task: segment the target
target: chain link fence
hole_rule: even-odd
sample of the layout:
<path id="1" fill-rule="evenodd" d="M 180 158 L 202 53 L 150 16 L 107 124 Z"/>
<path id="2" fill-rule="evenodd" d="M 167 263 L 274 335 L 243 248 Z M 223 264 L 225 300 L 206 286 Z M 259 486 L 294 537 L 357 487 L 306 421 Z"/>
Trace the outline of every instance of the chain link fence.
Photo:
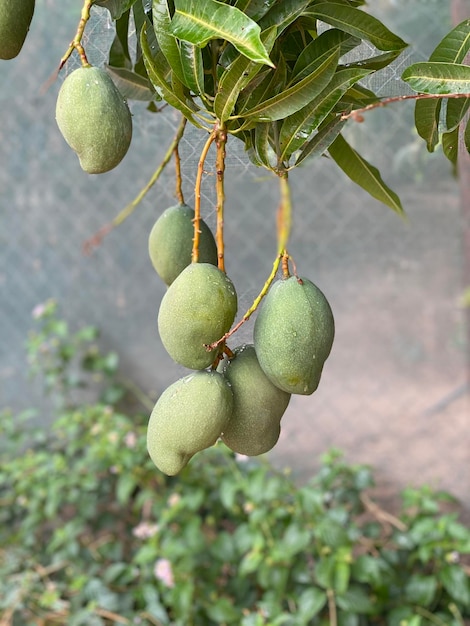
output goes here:
<path id="1" fill-rule="evenodd" d="M 290 467 L 300 481 L 315 471 L 320 454 L 332 445 L 343 449 L 350 461 L 373 464 L 378 470 L 381 489 L 425 482 L 452 490 L 470 506 L 468 466 L 469 442 L 464 313 L 460 300 L 464 285 L 461 245 L 463 228 L 457 184 L 442 154 L 429 155 L 413 129 L 413 103 L 401 103 L 369 113 L 363 124 L 351 124 L 346 133 L 356 149 L 380 168 L 385 179 L 400 195 L 409 218 L 403 220 L 359 190 L 327 159 L 315 159 L 291 174 L 295 217 L 290 249 L 300 272 L 318 284 L 331 302 L 337 325 L 336 340 L 319 388 L 312 397 L 294 397 L 284 418 L 281 440 L 270 456 L 277 465 Z M 133 103 L 134 137 L 130 152 L 116 170 L 98 177 L 85 175 L 55 126 L 54 111 L 59 81 L 44 89 L 74 32 L 79 8 L 61 0 L 39 0 L 30 35 L 19 58 L 0 67 L 0 395 L 2 404 L 17 410 L 42 403 L 37 389 L 28 379 L 24 341 L 32 325 L 31 310 L 49 297 L 56 298 L 73 329 L 87 323 L 100 327 L 102 348 L 118 350 L 125 373 L 154 398 L 183 372 L 165 353 L 156 330 L 157 309 L 164 290 L 147 257 L 147 237 L 155 218 L 175 201 L 172 165 L 125 224 L 111 232 L 89 257 L 82 254 L 83 243 L 136 195 L 158 165 L 177 126 L 178 116 L 168 109 L 151 115 L 141 103 Z M 250 165 L 239 142 L 228 143 L 226 183 L 227 270 L 238 289 L 241 315 L 250 305 L 270 271 L 276 250 L 275 218 L 278 196 L 274 178 Z M 425 58 L 451 26 L 450 2 L 384 0 L 374 2 L 371 10 L 401 36 L 416 43 L 387 71 L 370 80 L 370 86 L 383 95 L 397 95 L 403 88 L 398 79 L 406 63 Z M 106 11 L 94 8 L 87 51 L 92 64 L 103 64 L 114 29 Z M 190 128 L 181 143 L 185 198 L 191 204 L 197 162 L 204 138 Z M 203 214 L 209 223 L 214 224 L 214 177 L 209 165 L 203 183 Z M 251 339 L 252 324 L 245 324 L 232 345 Z"/>

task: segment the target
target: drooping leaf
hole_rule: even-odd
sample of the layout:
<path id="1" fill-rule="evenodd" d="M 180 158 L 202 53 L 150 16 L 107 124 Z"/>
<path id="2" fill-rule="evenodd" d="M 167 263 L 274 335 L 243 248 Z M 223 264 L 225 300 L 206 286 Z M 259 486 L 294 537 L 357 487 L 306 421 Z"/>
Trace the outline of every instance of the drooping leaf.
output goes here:
<path id="1" fill-rule="evenodd" d="M 337 594 L 336 598 L 337 604 L 343 611 L 360 614 L 367 614 L 372 612 L 374 608 L 373 601 L 367 592 L 359 586 L 352 586 L 342 594 Z"/>
<path id="2" fill-rule="evenodd" d="M 185 79 L 181 61 L 179 43 L 175 37 L 170 33 L 171 15 L 170 8 L 168 0 L 153 0 L 152 7 L 153 27 L 158 44 L 161 50 L 172 70 L 178 77 L 183 83 Z"/>
<path id="3" fill-rule="evenodd" d="M 295 162 L 295 166 L 300 165 L 303 161 L 309 157 L 322 156 L 338 136 L 346 123 L 347 120 L 342 119 L 341 115 L 336 116 L 320 129 L 316 134 L 303 148 Z"/>
<path id="4" fill-rule="evenodd" d="M 399 214 L 403 215 L 404 213 L 401 203 L 397 195 L 386 185 L 381 176 L 379 171 L 367 161 L 356 151 L 352 148 L 342 135 L 339 135 L 329 147 L 329 152 L 331 156 L 337 164 L 351 180 L 363 188 L 373 197 L 391 208 Z"/>
<path id="5" fill-rule="evenodd" d="M 427 575 L 415 574 L 408 579 L 405 589 L 405 596 L 407 601 L 411 604 L 416 604 L 420 606 L 427 607 L 431 606 L 437 590 L 438 582 L 434 576 Z"/>
<path id="6" fill-rule="evenodd" d="M 204 96 L 204 69 L 201 49 L 193 44 L 183 41 L 179 42 L 179 49 L 181 64 L 184 80 L 184 84 L 196 95 Z"/>
<path id="7" fill-rule="evenodd" d="M 244 118 L 252 118 L 257 121 L 272 121 L 284 118 L 298 111 L 305 106 L 323 90 L 332 78 L 336 69 L 339 57 L 338 50 L 334 50 L 329 56 L 315 71 L 305 78 L 291 87 L 284 90 L 279 94 L 261 103 L 257 106 L 243 113 Z"/>
<path id="8" fill-rule="evenodd" d="M 131 70 L 124 68 L 107 66 L 106 68 L 123 97 L 131 100 L 148 101 L 155 99 L 156 94 L 149 80 L 136 73 Z"/>
<path id="9" fill-rule="evenodd" d="M 276 155 L 269 142 L 270 123 L 259 123 L 255 126 L 254 133 L 254 148 L 259 160 L 266 168 L 270 169 L 276 165 Z"/>
<path id="10" fill-rule="evenodd" d="M 141 35 L 141 45 L 145 65 L 150 81 L 156 90 L 166 102 L 183 113 L 184 116 L 196 126 L 200 128 L 201 124 L 194 118 L 194 112 L 185 99 L 181 99 L 178 95 L 174 93 L 173 86 L 166 81 L 171 77 L 171 69 L 162 52 L 158 49 L 153 53 L 148 41 L 147 32 L 147 28 L 143 27 Z"/>
<path id="11" fill-rule="evenodd" d="M 128 10 L 115 22 L 116 34 L 109 51 L 109 66 L 118 67 L 132 69 L 132 64 L 128 44 L 128 35 L 130 10 Z"/>
<path id="12" fill-rule="evenodd" d="M 258 22 L 263 30 L 272 26 L 277 26 L 277 34 L 279 35 L 293 22 L 301 15 L 311 0 L 283 0 L 283 2 L 276 2 L 265 16 Z"/>
<path id="13" fill-rule="evenodd" d="M 284 120 L 281 129 L 279 141 L 281 149 L 281 160 L 286 160 L 306 142 L 314 130 L 320 125 L 350 86 L 368 74 L 370 70 L 346 69 L 336 73 L 331 81 L 323 91 L 307 105 L 297 112 Z"/>
<path id="14" fill-rule="evenodd" d="M 424 99 L 416 101 L 415 110 L 415 126 L 418 133 L 426 142 L 427 148 L 429 152 L 433 152 L 438 144 L 439 142 L 439 122 L 442 103 L 442 99 Z"/>
<path id="15" fill-rule="evenodd" d="M 470 66 L 445 62 L 420 62 L 412 65 L 405 69 L 402 75 L 402 79 L 415 91 L 420 93 L 444 95 L 445 94 L 470 94 Z"/>
<path id="16" fill-rule="evenodd" d="M 260 26 L 237 8 L 214 0 L 175 0 L 175 13 L 170 25 L 170 33 L 176 37 L 202 47 L 206 45 L 212 39 L 223 39 L 229 41 L 240 52 L 253 61 L 273 66 L 268 54 L 260 39 Z"/>
<path id="17" fill-rule="evenodd" d="M 315 70 L 321 63 L 334 49 L 338 49 L 340 57 L 348 52 L 361 43 L 360 40 L 352 36 L 337 29 L 330 29 L 319 35 L 319 37 L 309 44 L 299 56 L 292 71 L 292 83 L 297 82 Z"/>
<path id="18" fill-rule="evenodd" d="M 129 10 L 136 1 L 137 0 L 95 0 L 94 4 L 101 6 L 109 10 L 110 13 L 113 20 L 118 20 L 125 12 Z"/>
<path id="19" fill-rule="evenodd" d="M 440 581 L 450 596 L 456 601 L 462 604 L 468 609 L 470 606 L 470 581 L 467 574 L 462 568 L 449 564 L 442 568 L 438 575 Z"/>
<path id="20" fill-rule="evenodd" d="M 377 102 L 381 99 L 375 95 L 375 93 L 359 84 L 356 84 L 349 88 L 342 99 L 341 98 L 341 103 L 351 104 L 360 107 L 366 106 L 373 103 Z"/>
<path id="21" fill-rule="evenodd" d="M 251 81 L 262 68 L 261 64 L 250 61 L 245 55 L 239 55 L 237 58 L 222 75 L 220 79 L 216 96 L 214 102 L 214 111 L 217 117 L 222 121 L 226 121 L 232 113 L 241 90 Z M 262 33 L 262 41 L 268 51 L 270 51 L 275 41 L 276 31 L 275 26 Z"/>
<path id="22" fill-rule="evenodd" d="M 327 596 L 325 591 L 316 587 L 312 587 L 307 589 L 300 594 L 298 600 L 298 617 L 301 621 L 302 624 L 308 624 L 323 608 L 327 602 Z"/>
<path id="23" fill-rule="evenodd" d="M 397 50 L 403 50 L 407 45 L 402 39 L 393 33 L 387 28 L 376 18 L 354 7 L 341 4 L 334 2 L 324 2 L 314 5 L 305 12 L 305 14 L 316 18 L 359 38 L 368 40 L 380 50 L 386 51 Z"/>
<path id="24" fill-rule="evenodd" d="M 470 98 L 447 98 L 446 117 L 446 126 L 448 131 L 452 131 L 459 126 L 470 107 Z"/>

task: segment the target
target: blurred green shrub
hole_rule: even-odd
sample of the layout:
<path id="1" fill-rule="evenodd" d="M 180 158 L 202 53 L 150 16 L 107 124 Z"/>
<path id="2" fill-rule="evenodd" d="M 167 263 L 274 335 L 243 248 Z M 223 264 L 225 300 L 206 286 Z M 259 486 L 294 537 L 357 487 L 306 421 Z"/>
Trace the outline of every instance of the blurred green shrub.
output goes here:
<path id="1" fill-rule="evenodd" d="M 285 473 L 276 472 L 265 459 L 250 459 L 231 453 L 222 443 L 196 456 L 178 477 L 169 478 L 157 472 L 145 449 L 146 415 L 126 415 L 110 404 L 99 403 L 63 409 L 49 433 L 28 427 L 32 414 L 1 416 L 2 461 L 0 467 L 0 620 L 1 626 L 138 624 L 184 626 L 238 625 L 243 626 L 369 626 L 463 626 L 470 617 L 469 569 L 465 555 L 470 555 L 470 530 L 458 521 L 450 495 L 425 488 L 405 490 L 402 511 L 397 517 L 379 508 L 370 498 L 373 477 L 368 466 L 347 464 L 336 450 L 325 455 L 319 471 L 306 486 L 296 487 Z M 91 330 L 82 334 L 83 343 L 58 332 L 56 310 L 42 318 L 42 344 L 61 334 L 56 348 L 64 343 L 75 345 L 75 358 L 89 342 Z M 52 368 L 49 351 L 46 360 L 46 381 L 53 370 L 62 392 L 68 388 L 66 369 L 73 360 L 59 353 L 59 370 Z M 43 321 L 52 324 L 46 332 Z"/>

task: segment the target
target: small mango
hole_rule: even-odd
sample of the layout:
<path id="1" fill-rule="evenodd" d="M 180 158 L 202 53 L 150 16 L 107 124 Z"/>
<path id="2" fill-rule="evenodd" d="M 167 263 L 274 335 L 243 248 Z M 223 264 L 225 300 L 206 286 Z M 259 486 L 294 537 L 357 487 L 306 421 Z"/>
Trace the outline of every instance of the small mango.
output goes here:
<path id="1" fill-rule="evenodd" d="M 324 363 L 330 353 L 335 331 L 333 314 L 326 298 L 319 288 L 308 279 L 292 276 L 286 279 L 280 279 L 273 284 L 263 302 L 254 326 L 254 343 L 260 366 L 274 385 L 287 392 L 304 395 L 311 395 L 318 387 Z"/>
<path id="2" fill-rule="evenodd" d="M 169 286 L 176 278 L 191 262 L 194 231 L 194 210 L 183 203 L 166 209 L 156 221 L 150 233 L 148 243 L 149 255 L 154 268 L 162 280 Z M 217 265 L 217 247 L 213 234 L 205 222 L 201 220 L 199 225 L 200 229 L 199 252 L 199 262 Z"/>
<path id="3" fill-rule="evenodd" d="M 169 287 L 161 301 L 158 317 L 158 328 L 161 340 L 165 348 L 174 361 L 190 369 L 200 370 L 209 367 L 215 359 L 216 351 L 208 351 L 205 346 L 216 341 L 230 329 L 237 311 L 237 295 L 233 284 L 226 274 L 213 265 L 206 263 L 192 263 L 184 269 Z"/>
<path id="4" fill-rule="evenodd" d="M 104 173 L 116 167 L 127 153 L 132 137 L 132 118 L 127 104 L 107 72 L 101 68 L 89 67 L 78 68 L 66 77 L 59 91 L 56 108 L 56 121 L 65 140 L 77 154 L 82 168 L 85 172 L 92 174 Z"/>
<path id="5" fill-rule="evenodd" d="M 249 456 L 256 456 L 267 452 L 272 449 L 277 442 L 280 434 L 280 421 L 289 403 L 291 395 L 273 385 L 264 373 L 259 364 L 253 344 L 247 344 L 234 349 L 234 359 L 220 363 L 218 370 L 222 372 L 230 384 L 233 393 L 234 403 L 232 414 L 222 433 L 222 439 L 227 446 L 235 452 Z"/>
<path id="6" fill-rule="evenodd" d="M 25 40 L 33 17 L 35 6 L 35 0 L 0 0 L 0 59 L 9 60 L 15 58 L 20 52 Z"/>
<path id="7" fill-rule="evenodd" d="M 150 457 L 155 464 L 163 473 L 172 476 L 180 472 L 196 453 L 213 445 L 219 437 L 231 415 L 233 407 L 233 395 L 229 384 L 222 374 L 215 371 L 202 371 L 193 373 L 175 382 L 162 393 L 151 414 L 147 432 L 147 446 Z"/>

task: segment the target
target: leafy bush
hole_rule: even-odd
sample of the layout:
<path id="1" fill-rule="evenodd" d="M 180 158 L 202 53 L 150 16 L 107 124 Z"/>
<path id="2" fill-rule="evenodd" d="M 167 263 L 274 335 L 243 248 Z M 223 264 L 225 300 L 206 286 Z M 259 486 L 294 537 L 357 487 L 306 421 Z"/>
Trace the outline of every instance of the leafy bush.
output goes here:
<path id="1" fill-rule="evenodd" d="M 32 413 L 16 416 L 4 414 L 1 421 L 3 460 L 0 470 L 0 613 L 2 625 L 67 624 L 71 626 L 107 624 L 286 626 L 319 625 L 462 626 L 470 615 L 470 587 L 465 555 L 470 554 L 470 530 L 457 521 L 450 496 L 425 488 L 404 490 L 402 512 L 396 517 L 378 507 L 369 497 L 373 479 L 370 469 L 362 465 L 348 465 L 337 450 L 325 454 L 319 471 L 306 486 L 296 487 L 287 474 L 275 471 L 265 459 L 250 459 L 231 453 L 222 443 L 196 456 L 178 477 L 168 478 L 156 470 L 145 449 L 146 415 L 127 415 L 110 405 L 100 403 L 62 409 L 49 434 L 27 425 Z M 50 311 L 42 323 L 59 322 Z M 65 335 L 55 348 L 70 341 Z M 82 354 L 79 341 L 74 355 Z"/>

